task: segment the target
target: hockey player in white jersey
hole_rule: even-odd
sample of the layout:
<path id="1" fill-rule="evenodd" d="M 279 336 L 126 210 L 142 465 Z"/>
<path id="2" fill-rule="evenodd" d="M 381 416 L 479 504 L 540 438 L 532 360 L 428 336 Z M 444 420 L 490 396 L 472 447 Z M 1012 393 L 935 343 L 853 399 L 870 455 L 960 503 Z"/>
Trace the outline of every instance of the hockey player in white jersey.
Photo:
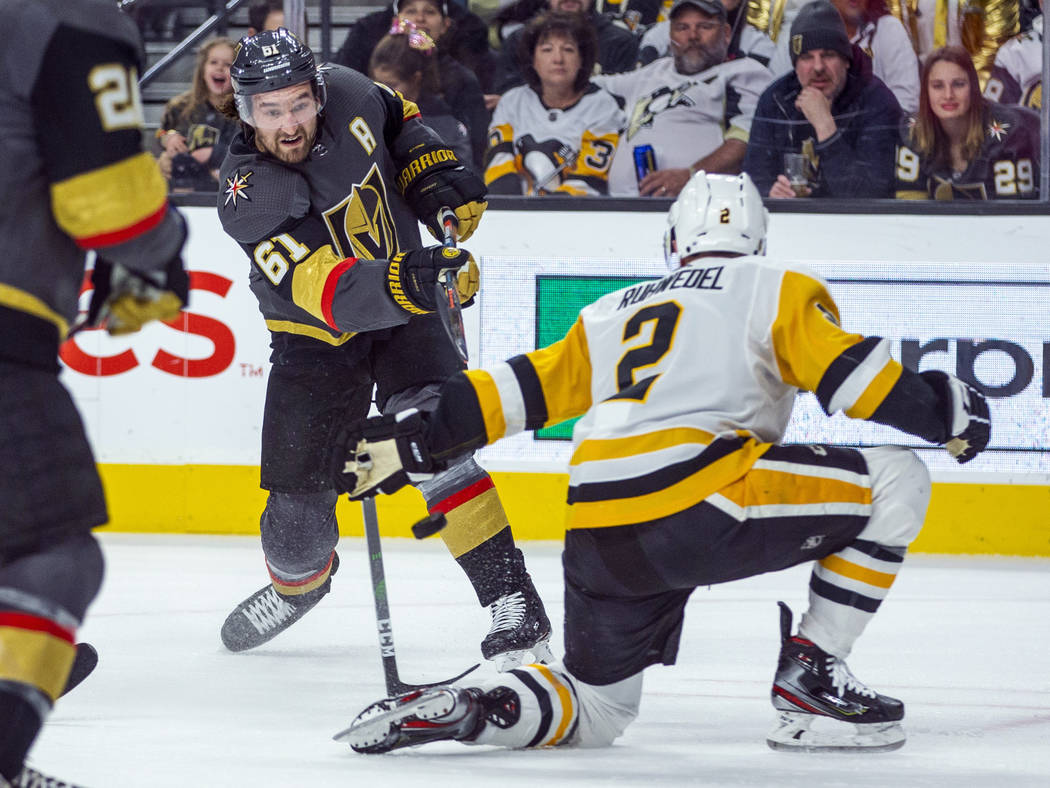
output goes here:
<path id="1" fill-rule="evenodd" d="M 749 177 L 696 174 L 670 210 L 666 242 L 671 274 L 612 293 L 585 307 L 564 340 L 486 369 L 457 374 L 445 384 L 438 409 L 427 415 L 408 412 L 351 426 L 338 442 L 331 466 L 352 497 L 396 490 L 410 474 L 434 472 L 448 453 L 582 414 L 573 435 L 564 557 L 566 654 L 561 664 L 524 667 L 470 687 L 444 686 L 373 703 L 338 737 L 366 754 L 444 739 L 517 748 L 549 745 L 606 746 L 637 716 L 645 667 L 675 662 L 686 602 L 694 588 L 812 562 L 808 607 L 794 633 L 791 611 L 781 602 L 781 648 L 771 691 L 777 719 L 766 741 L 776 750 L 892 750 L 904 744 L 903 702 L 874 691 L 851 674 L 845 660 L 892 585 L 909 545 L 923 526 L 930 491 L 929 472 L 912 451 L 892 446 L 858 450 L 830 445 L 780 445 L 798 390 L 813 391 L 824 410 L 887 424 L 945 447 L 961 463 L 986 448 L 991 429 L 986 400 L 974 387 L 942 371 L 908 371 L 890 356 L 887 340 L 847 332 L 824 281 L 810 269 L 765 258 L 766 212 Z"/>

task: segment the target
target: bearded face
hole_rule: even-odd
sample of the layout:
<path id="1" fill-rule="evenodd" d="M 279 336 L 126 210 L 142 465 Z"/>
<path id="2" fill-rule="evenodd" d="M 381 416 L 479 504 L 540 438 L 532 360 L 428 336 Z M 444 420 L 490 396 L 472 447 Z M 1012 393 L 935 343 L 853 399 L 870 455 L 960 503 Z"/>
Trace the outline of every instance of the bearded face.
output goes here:
<path id="1" fill-rule="evenodd" d="M 684 74 L 696 74 L 724 61 L 727 54 L 731 27 L 717 19 L 689 6 L 680 10 L 671 21 L 670 37 L 671 41 L 671 50 L 677 72 Z"/>

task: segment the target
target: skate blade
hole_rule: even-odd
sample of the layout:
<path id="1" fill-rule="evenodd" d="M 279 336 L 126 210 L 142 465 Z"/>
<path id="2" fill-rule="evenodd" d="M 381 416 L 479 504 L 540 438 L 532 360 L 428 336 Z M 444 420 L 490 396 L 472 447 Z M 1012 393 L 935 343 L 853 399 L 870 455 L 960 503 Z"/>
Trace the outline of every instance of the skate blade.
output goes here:
<path id="1" fill-rule="evenodd" d="M 493 656 L 491 661 L 498 672 L 505 672 L 520 667 L 524 664 L 549 664 L 554 662 L 554 656 L 548 640 L 544 640 L 527 649 L 507 651 Z"/>
<path id="2" fill-rule="evenodd" d="M 361 712 L 348 728 L 334 735 L 333 740 L 349 744 L 352 749 L 359 752 L 380 751 L 382 745 L 397 738 L 397 725 L 409 717 L 415 717 L 421 720 L 433 719 L 448 715 L 456 706 L 456 694 L 450 689 L 431 689 L 422 692 L 411 700 L 399 703 L 394 699 L 374 703 Z M 395 703 L 394 707 L 384 707 L 388 703 Z"/>
<path id="3" fill-rule="evenodd" d="M 862 724 L 843 722 L 806 713 L 780 711 L 773 729 L 767 737 L 767 745 L 773 750 L 812 753 L 839 752 L 886 752 L 899 749 L 905 744 L 906 736 L 900 722 L 868 723 Z M 818 721 L 825 724 L 825 728 L 811 729 L 812 725 Z"/>

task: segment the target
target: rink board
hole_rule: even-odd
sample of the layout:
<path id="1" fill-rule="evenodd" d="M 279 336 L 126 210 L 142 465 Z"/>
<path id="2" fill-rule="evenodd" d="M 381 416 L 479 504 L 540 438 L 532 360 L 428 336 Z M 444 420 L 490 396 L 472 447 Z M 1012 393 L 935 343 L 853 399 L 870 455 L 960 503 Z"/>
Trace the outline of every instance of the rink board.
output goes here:
<path id="1" fill-rule="evenodd" d="M 108 497 L 112 530 L 134 532 L 256 535 L 266 493 L 258 488 L 258 468 L 235 466 L 140 466 L 102 465 L 101 470 Z M 1025 556 L 1050 556 L 1050 488 L 1040 485 L 1014 485 L 935 483 L 925 527 L 911 549 L 916 552 L 952 554 L 991 554 Z M 493 472 L 493 477 L 518 540 L 562 540 L 567 475 Z M 421 497 L 415 490 L 403 490 L 394 495 L 377 498 L 381 534 L 394 537 L 410 537 L 410 525 L 427 514 Z M 363 536 L 360 506 L 343 497 L 336 508 L 343 536 Z"/>
<path id="2" fill-rule="evenodd" d="M 1045 263 L 1049 216 L 889 216 L 773 213 L 770 237 L 770 256 L 801 261 L 827 280 L 849 330 L 887 337 L 894 357 L 916 367 L 975 375 L 990 391 L 994 449 L 966 466 L 956 466 L 943 451 L 922 450 L 923 443 L 888 428 L 823 414 L 812 395 L 800 396 L 785 440 L 859 446 L 893 443 L 915 447 L 936 481 L 929 517 L 915 548 L 926 552 L 1050 555 L 1050 267 Z M 186 208 L 191 229 L 187 257 L 192 289 L 190 309 L 176 324 L 151 326 L 133 337 L 113 338 L 88 330 L 63 347 L 64 377 L 80 408 L 106 482 L 113 529 L 125 531 L 255 534 L 266 494 L 258 489 L 259 441 L 269 353 L 267 333 L 247 285 L 248 259 L 220 230 L 213 208 Z M 660 246 L 665 217 L 660 213 L 489 211 L 480 230 L 467 245 L 482 263 L 482 296 L 465 315 L 472 366 L 483 366 L 544 344 L 561 335 L 582 303 L 629 280 L 650 279 L 665 273 Z M 570 427 L 515 436 L 479 452 L 480 462 L 495 475 L 519 539 L 561 539 Z M 425 510 L 413 491 L 379 501 L 382 529 L 401 535 Z M 357 506 L 340 503 L 344 533 L 361 533 Z"/>

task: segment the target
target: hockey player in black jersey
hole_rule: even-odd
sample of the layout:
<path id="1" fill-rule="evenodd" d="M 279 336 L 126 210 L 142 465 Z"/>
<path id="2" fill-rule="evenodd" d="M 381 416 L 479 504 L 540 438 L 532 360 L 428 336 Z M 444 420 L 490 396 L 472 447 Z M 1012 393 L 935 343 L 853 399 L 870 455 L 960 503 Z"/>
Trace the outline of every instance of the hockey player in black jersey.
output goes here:
<path id="1" fill-rule="evenodd" d="M 909 450 L 891 445 L 859 450 L 830 445 L 781 445 L 797 392 L 811 390 L 825 411 L 890 425 L 944 447 L 961 463 L 983 451 L 991 435 L 987 403 L 977 389 L 942 371 L 909 371 L 890 356 L 888 340 L 847 332 L 822 278 L 804 266 L 765 259 L 766 216 L 760 196 L 748 177 L 698 173 L 669 211 L 666 246 L 672 272 L 637 299 L 622 289 L 586 306 L 563 340 L 491 367 L 458 374 L 445 383 L 438 406 L 428 414 L 406 413 L 349 426 L 335 447 L 332 466 L 337 485 L 357 496 L 393 491 L 407 474 L 438 471 L 449 448 L 486 444 L 523 429 L 534 429 L 583 414 L 574 429 L 564 556 L 566 657 L 556 665 L 523 667 L 468 687 L 443 686 L 380 701 L 368 707 L 339 738 L 361 752 L 382 752 L 441 739 L 514 747 L 611 745 L 638 713 L 644 668 L 676 661 L 686 602 L 695 588 L 810 563 L 809 606 L 793 632 L 791 611 L 782 605 L 780 654 L 771 690 L 777 721 L 766 739 L 773 749 L 810 750 L 892 750 L 904 744 L 903 703 L 867 687 L 850 672 L 845 659 L 888 593 L 925 516 L 931 486 L 925 465 Z"/>
<path id="2" fill-rule="evenodd" d="M 251 263 L 250 285 L 271 334 L 272 353 L 262 433 L 261 486 L 270 492 L 259 526 L 270 582 L 235 608 L 220 631 L 224 644 L 234 652 L 256 647 L 288 628 L 327 594 L 337 567 L 336 493 L 323 461 L 333 424 L 367 414 L 375 385 L 377 408 L 387 412 L 433 404 L 439 383 L 464 367 L 435 313 L 435 286 L 440 270 L 456 270 L 461 299 L 468 302 L 478 287 L 478 269 L 467 251 L 420 246 L 418 218 L 439 238 L 438 211 L 447 205 L 456 213 L 460 240 L 470 237 L 486 205 L 484 185 L 421 120 L 413 102 L 341 65 L 318 68 L 311 51 L 286 30 L 261 32 L 240 42 L 231 71 L 241 128 L 221 169 L 218 209 L 224 230 L 242 245 Z M 443 473 L 419 486 L 430 510 L 447 515 L 443 539 L 493 618 L 492 628 L 481 644 L 483 656 L 502 667 L 518 664 L 526 651 L 545 659 L 551 629 L 491 480 L 466 451 Z"/>
<path id="3" fill-rule="evenodd" d="M 187 299 L 188 279 L 179 257 L 185 236 L 185 222 L 167 200 L 167 186 L 154 159 L 142 147 L 142 109 L 136 80 L 143 61 L 140 38 L 133 22 L 105 0 L 0 0 L 0 15 L 6 27 L 0 62 L 0 234 L 8 250 L 0 258 L 0 786 L 66 786 L 23 765 L 25 756 L 69 678 L 76 654 L 75 634 L 102 582 L 105 561 L 91 529 L 108 521 L 102 485 L 81 419 L 69 394 L 59 381 L 58 350 L 74 327 L 104 326 L 112 333 L 131 333 L 151 319 L 173 319 Z M 87 321 L 78 317 L 78 298 L 89 251 L 99 254 L 92 275 L 94 289 Z"/>

